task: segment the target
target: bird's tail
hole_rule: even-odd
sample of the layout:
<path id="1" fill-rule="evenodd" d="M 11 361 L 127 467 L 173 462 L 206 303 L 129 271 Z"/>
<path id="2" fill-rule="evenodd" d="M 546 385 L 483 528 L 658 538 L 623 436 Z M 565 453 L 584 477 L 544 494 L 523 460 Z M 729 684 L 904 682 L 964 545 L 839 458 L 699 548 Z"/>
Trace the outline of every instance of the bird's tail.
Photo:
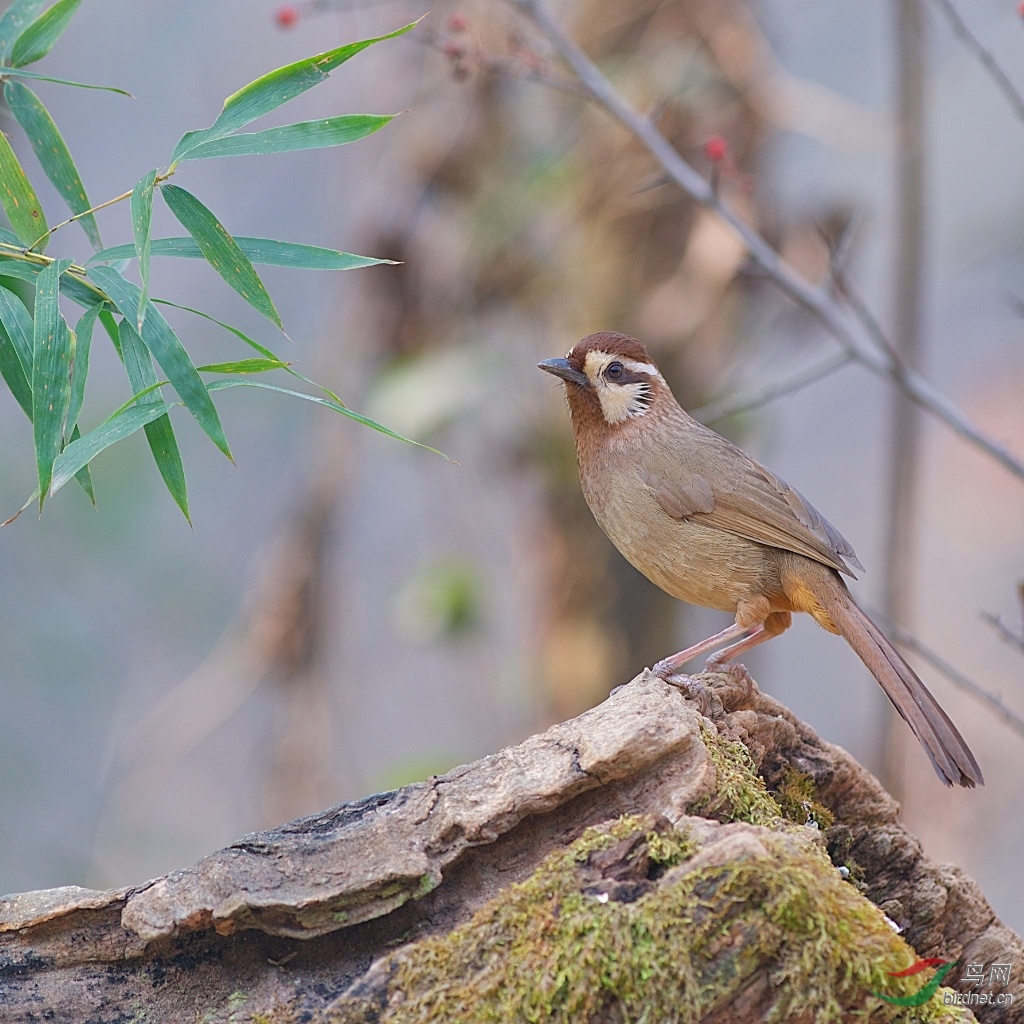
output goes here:
<path id="1" fill-rule="evenodd" d="M 880 684 L 893 705 L 921 743 L 941 780 L 947 785 L 958 784 L 965 787 L 973 787 L 984 782 L 981 770 L 973 754 L 955 726 L 921 680 L 875 624 L 857 605 L 836 573 L 822 566 L 821 583 L 827 585 L 814 587 L 815 607 L 799 607 L 812 613 L 820 624 L 844 637 Z M 795 589 L 806 592 L 809 588 L 801 586 Z"/>

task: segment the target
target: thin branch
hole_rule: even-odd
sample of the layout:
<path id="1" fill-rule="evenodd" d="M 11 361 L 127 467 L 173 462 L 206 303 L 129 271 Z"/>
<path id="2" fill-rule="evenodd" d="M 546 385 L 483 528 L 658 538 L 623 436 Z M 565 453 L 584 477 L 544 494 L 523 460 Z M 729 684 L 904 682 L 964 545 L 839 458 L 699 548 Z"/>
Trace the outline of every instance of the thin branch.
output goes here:
<path id="1" fill-rule="evenodd" d="M 1001 639 L 1024 652 L 1024 635 L 1019 634 L 1005 625 L 1002 621 L 1000 617 L 985 611 L 981 611 L 981 618 L 991 626 L 1000 635 Z"/>
<path id="2" fill-rule="evenodd" d="M 58 230 L 84 217 L 131 198 L 133 190 L 129 191 L 80 212 L 51 227 L 34 241 L 25 251 L 27 255 L 33 255 L 32 251 L 43 241 L 51 236 Z M 153 185 L 157 185 L 173 176 L 174 167 L 165 172 L 157 175 Z"/>
<path id="3" fill-rule="evenodd" d="M 588 100 L 591 94 L 575 79 L 553 73 L 540 62 L 535 63 L 524 57 L 506 57 L 487 52 L 481 47 L 469 41 L 463 41 L 425 28 L 409 38 L 434 49 L 448 59 L 457 75 L 464 74 L 471 70 L 481 71 L 487 74 L 540 84 Z M 321 5 L 325 5 L 332 0 L 316 0 Z"/>
<path id="4" fill-rule="evenodd" d="M 832 374 L 853 361 L 853 355 L 847 351 L 841 351 L 784 379 L 745 393 L 734 394 L 708 403 L 691 411 L 691 415 L 701 423 L 710 424 L 738 414 L 751 411 L 812 384 Z"/>
<path id="5" fill-rule="evenodd" d="M 900 645 L 918 654 L 924 661 L 958 687 L 980 700 L 999 716 L 1017 733 L 1024 737 L 1024 718 L 1008 707 L 1000 696 L 985 689 L 944 660 L 940 655 L 921 641 L 913 634 L 893 622 L 885 615 L 872 609 L 872 614 L 881 620 L 886 632 Z"/>
<path id="6" fill-rule="evenodd" d="M 670 178 L 697 202 L 718 214 L 738 233 L 752 259 L 792 299 L 813 314 L 856 360 L 877 374 L 892 379 L 910 399 L 946 423 L 950 429 L 995 459 L 1015 476 L 1024 481 L 1024 461 L 968 419 L 957 406 L 915 371 L 899 365 L 890 352 L 880 351 L 856 330 L 843 309 L 835 302 L 828 290 L 805 280 L 757 231 L 750 227 L 714 187 L 686 162 L 650 120 L 635 110 L 577 45 L 568 37 L 539 0 L 507 0 L 528 16 L 561 56 L 571 65 L 588 94 L 636 137 L 658 161 Z"/>
<path id="7" fill-rule="evenodd" d="M 1002 93 L 1019 119 L 1024 121 L 1024 100 L 1011 81 L 989 50 L 985 48 L 965 23 L 951 0 L 930 0 L 946 18 L 955 36 L 971 51 Z"/>

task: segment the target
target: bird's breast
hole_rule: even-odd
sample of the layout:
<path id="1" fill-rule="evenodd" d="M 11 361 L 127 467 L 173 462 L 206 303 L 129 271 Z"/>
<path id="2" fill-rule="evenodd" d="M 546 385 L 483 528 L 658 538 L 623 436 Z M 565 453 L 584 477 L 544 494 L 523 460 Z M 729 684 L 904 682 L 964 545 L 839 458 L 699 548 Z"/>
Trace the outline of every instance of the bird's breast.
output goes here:
<path id="1" fill-rule="evenodd" d="M 699 516 L 675 520 L 658 503 L 652 489 L 644 482 L 640 467 L 632 463 L 625 469 L 602 464 L 601 460 L 580 460 L 580 474 L 584 496 L 599 525 L 626 559 L 645 576 L 675 598 L 697 605 L 735 612 L 738 604 L 753 594 L 782 593 L 773 551 L 730 532 L 701 524 Z"/>

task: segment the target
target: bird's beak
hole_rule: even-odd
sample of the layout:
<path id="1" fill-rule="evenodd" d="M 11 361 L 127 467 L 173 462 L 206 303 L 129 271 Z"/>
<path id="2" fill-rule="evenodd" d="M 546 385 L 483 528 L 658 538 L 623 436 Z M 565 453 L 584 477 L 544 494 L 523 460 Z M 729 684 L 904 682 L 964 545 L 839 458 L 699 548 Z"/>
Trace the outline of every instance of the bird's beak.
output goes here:
<path id="1" fill-rule="evenodd" d="M 573 368 L 566 358 L 554 358 L 545 360 L 537 364 L 539 368 L 546 371 L 567 381 L 572 382 L 584 387 L 589 387 L 589 381 L 584 373 Z"/>

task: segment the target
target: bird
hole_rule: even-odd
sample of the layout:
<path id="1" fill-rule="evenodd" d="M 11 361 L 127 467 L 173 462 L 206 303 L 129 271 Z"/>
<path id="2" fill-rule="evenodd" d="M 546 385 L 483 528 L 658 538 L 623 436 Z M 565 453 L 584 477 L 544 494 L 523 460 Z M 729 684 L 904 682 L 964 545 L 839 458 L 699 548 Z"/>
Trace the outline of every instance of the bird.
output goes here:
<path id="1" fill-rule="evenodd" d="M 903 657 L 854 600 L 843 578 L 864 570 L 849 542 L 796 490 L 723 437 L 685 413 L 642 342 L 619 332 L 600 332 L 584 338 L 563 358 L 544 359 L 539 368 L 561 379 L 570 411 L 582 491 L 595 519 L 622 555 L 654 584 L 681 601 L 733 613 L 735 623 L 703 641 L 658 662 L 652 672 L 669 681 L 677 680 L 684 663 L 720 648 L 706 663 L 709 670 L 737 668 L 733 659 L 788 629 L 794 612 L 808 612 L 825 630 L 842 636 L 857 653 L 919 741 L 943 784 L 971 787 L 984 782 L 980 766 L 959 731 Z"/>

